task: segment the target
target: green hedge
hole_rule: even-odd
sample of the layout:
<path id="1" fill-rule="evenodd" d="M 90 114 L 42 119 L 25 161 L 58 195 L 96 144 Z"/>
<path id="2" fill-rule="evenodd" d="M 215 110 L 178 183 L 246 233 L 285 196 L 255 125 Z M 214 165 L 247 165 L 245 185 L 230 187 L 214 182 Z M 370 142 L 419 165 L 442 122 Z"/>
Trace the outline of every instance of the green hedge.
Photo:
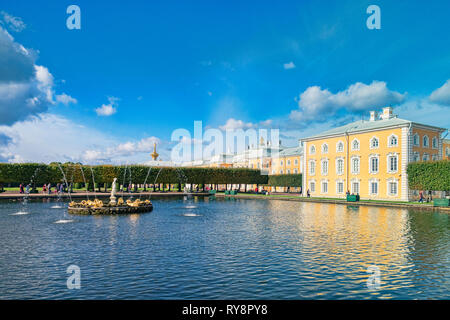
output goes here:
<path id="1" fill-rule="evenodd" d="M 271 186 L 280 187 L 301 187 L 302 185 L 302 175 L 300 174 L 282 174 L 278 175 L 270 175 L 268 180 L 268 184 Z"/>
<path id="2" fill-rule="evenodd" d="M 416 162 L 408 164 L 407 172 L 408 176 L 409 188 L 415 190 L 422 190 L 445 191 L 450 191 L 450 160 L 442 160 L 438 161 Z"/>
<path id="3" fill-rule="evenodd" d="M 267 184 L 268 180 L 267 175 L 261 175 L 260 171 L 256 169 L 236 168 L 196 168 L 154 167 L 149 171 L 150 167 L 142 165 L 119 166 L 107 165 L 89 166 L 71 163 L 65 164 L 60 164 L 61 168 L 55 162 L 49 165 L 33 163 L 16 164 L 0 163 L 0 183 L 34 183 L 38 185 L 46 183 L 55 183 L 64 181 L 61 169 L 63 170 L 69 183 L 77 183 L 92 182 L 92 175 L 98 184 L 109 183 L 116 177 L 120 184 L 127 184 L 131 181 L 132 183 L 143 184 L 147 176 L 147 184 L 159 183 L 222 184 Z"/>

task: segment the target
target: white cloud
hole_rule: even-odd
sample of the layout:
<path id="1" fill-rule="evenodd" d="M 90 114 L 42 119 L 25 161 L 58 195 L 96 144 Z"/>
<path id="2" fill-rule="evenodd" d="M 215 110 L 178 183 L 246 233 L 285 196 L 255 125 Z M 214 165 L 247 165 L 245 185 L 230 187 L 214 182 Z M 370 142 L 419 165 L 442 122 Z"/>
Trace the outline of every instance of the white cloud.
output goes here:
<path id="1" fill-rule="evenodd" d="M 288 70 L 291 69 L 295 68 L 296 67 L 294 63 L 291 61 L 291 62 L 283 64 L 284 69 Z"/>
<path id="2" fill-rule="evenodd" d="M 117 108 L 114 106 L 118 106 L 117 101 L 119 101 L 119 98 L 113 97 L 108 97 L 109 104 L 104 104 L 100 107 L 95 109 L 96 112 L 98 116 L 110 116 L 116 113 L 117 112 Z"/>
<path id="3" fill-rule="evenodd" d="M 450 105 L 450 79 L 446 81 L 446 83 L 439 88 L 432 92 L 429 98 L 430 101 L 436 103 L 446 105 Z"/>
<path id="4" fill-rule="evenodd" d="M 393 104 L 398 104 L 404 101 L 406 94 L 402 94 L 388 89 L 386 83 L 381 81 L 374 81 L 369 85 L 359 82 L 349 86 L 346 90 L 338 92 L 334 94 L 327 89 L 323 89 L 317 86 L 310 87 L 303 92 L 298 100 L 299 110 L 295 110 L 291 112 L 290 117 L 293 120 L 306 121 L 323 121 L 334 115 L 338 112 L 342 110 L 353 112 L 361 112 L 373 108 L 379 108 Z"/>
<path id="5" fill-rule="evenodd" d="M 43 162 L 47 163 L 55 161 L 63 162 L 70 161 L 90 164 L 109 163 L 141 163 L 150 160 L 150 154 L 153 150 L 153 143 L 162 144 L 161 140 L 156 137 L 147 137 L 137 141 L 122 141 L 117 137 L 108 135 L 94 128 L 89 128 L 74 122 L 64 117 L 50 114 L 43 114 L 24 121 L 17 122 L 10 126 L 0 126 L 0 161 L 13 162 Z M 163 154 L 167 152 L 166 148 L 158 147 L 158 152 Z"/>
<path id="6" fill-rule="evenodd" d="M 219 126 L 220 129 L 225 131 L 226 130 L 246 129 L 255 127 L 254 126 L 254 124 L 249 122 L 247 123 L 241 120 L 237 120 L 233 118 L 231 118 L 226 121 L 225 125 Z"/>
<path id="7" fill-rule="evenodd" d="M 65 105 L 71 104 L 69 103 L 76 104 L 77 102 L 78 101 L 74 98 L 64 93 L 55 96 L 56 100 L 56 102 L 61 103 Z"/>
<path id="8" fill-rule="evenodd" d="M 394 113 L 400 117 L 406 119 L 419 123 L 446 128 L 450 128 L 450 117 L 446 116 L 449 113 L 450 105 L 443 105 L 439 104 L 431 103 L 425 99 L 416 99 L 414 100 L 408 101 L 394 109 Z"/>
<path id="9" fill-rule="evenodd" d="M 104 148 L 91 149 L 85 150 L 82 156 L 84 160 L 89 162 L 104 163 L 112 162 L 119 159 L 126 159 L 126 162 L 129 162 L 135 155 L 140 154 L 146 154 L 143 160 L 149 160 L 149 153 L 153 152 L 153 147 L 154 143 L 159 144 L 162 142 L 159 138 L 153 136 L 151 137 L 144 138 L 138 141 L 129 141 L 122 143 L 117 143 L 112 146 Z M 160 152 L 161 150 L 157 151 Z"/>
<path id="10" fill-rule="evenodd" d="M 3 22 L 1 23 L 7 26 L 7 27 L 13 31 L 18 32 L 19 32 L 23 31 L 26 27 L 26 25 L 21 18 L 13 16 L 4 11 L 0 11 L 0 17 L 1 15 Z"/>
<path id="11" fill-rule="evenodd" d="M 46 112 L 51 105 L 55 104 L 54 97 L 54 79 L 52 75 L 46 67 L 35 64 L 36 56 L 34 51 L 25 48 L 14 40 L 14 38 L 4 29 L 0 25 L 0 125 L 10 125 L 17 121 L 25 120 L 27 117 Z"/>

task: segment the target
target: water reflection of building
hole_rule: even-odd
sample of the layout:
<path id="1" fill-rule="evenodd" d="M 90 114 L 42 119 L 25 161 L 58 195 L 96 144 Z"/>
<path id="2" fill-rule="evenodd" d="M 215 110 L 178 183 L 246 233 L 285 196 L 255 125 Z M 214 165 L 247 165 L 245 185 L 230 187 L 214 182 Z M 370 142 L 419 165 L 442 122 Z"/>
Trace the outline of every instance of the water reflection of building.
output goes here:
<path id="1" fill-rule="evenodd" d="M 300 250 L 315 255 L 308 257 L 311 269 L 316 264 L 330 268 L 345 268 L 335 272 L 352 272 L 356 269 L 362 273 L 361 281 L 366 281 L 367 277 L 366 268 L 371 265 L 377 265 L 386 279 L 392 277 L 408 268 L 411 251 L 411 237 L 410 218 L 407 210 L 403 209 L 362 206 L 349 207 L 342 205 L 304 202 L 296 203 L 279 200 L 277 201 L 268 201 L 269 212 L 284 212 L 283 216 L 278 218 L 272 217 L 271 222 L 274 229 L 297 234 L 297 236 L 284 236 L 283 238 L 296 240 L 285 244 L 288 250 Z"/>

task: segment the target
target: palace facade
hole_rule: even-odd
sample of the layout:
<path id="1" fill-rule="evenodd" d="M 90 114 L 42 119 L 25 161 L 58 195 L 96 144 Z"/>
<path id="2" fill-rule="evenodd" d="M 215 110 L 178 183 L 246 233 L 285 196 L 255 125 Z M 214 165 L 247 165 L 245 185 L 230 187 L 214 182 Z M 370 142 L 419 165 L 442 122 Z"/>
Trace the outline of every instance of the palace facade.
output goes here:
<path id="1" fill-rule="evenodd" d="M 406 168 L 409 162 L 416 161 L 438 160 L 443 158 L 443 141 L 440 136 L 447 129 L 417 123 L 407 120 L 401 119 L 394 115 L 392 107 L 386 107 L 379 118 L 376 111 L 370 111 L 370 120 L 361 120 L 300 140 L 304 148 L 303 165 L 303 187 L 314 197 L 345 198 L 347 192 L 360 195 L 361 199 L 388 200 L 397 200 L 408 201 L 411 197 L 411 192 L 408 187 Z"/>

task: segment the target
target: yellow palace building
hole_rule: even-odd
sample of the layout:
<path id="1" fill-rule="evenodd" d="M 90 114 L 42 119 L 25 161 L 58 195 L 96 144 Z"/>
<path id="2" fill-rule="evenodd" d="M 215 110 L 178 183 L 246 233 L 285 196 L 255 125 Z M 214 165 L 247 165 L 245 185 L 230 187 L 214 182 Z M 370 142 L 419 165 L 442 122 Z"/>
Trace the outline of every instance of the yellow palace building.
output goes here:
<path id="1" fill-rule="evenodd" d="M 370 111 L 370 120 L 361 120 L 300 140 L 303 145 L 304 154 L 303 159 L 303 175 L 304 197 L 308 189 L 311 197 L 345 198 L 347 191 L 353 194 L 359 194 L 362 199 L 394 200 L 409 201 L 413 193 L 408 189 L 407 175 L 407 163 L 414 161 L 430 161 L 443 159 L 443 142 L 440 135 L 447 129 L 417 123 L 407 120 L 401 119 L 394 115 L 392 107 L 385 107 L 380 118 L 375 111 Z"/>

